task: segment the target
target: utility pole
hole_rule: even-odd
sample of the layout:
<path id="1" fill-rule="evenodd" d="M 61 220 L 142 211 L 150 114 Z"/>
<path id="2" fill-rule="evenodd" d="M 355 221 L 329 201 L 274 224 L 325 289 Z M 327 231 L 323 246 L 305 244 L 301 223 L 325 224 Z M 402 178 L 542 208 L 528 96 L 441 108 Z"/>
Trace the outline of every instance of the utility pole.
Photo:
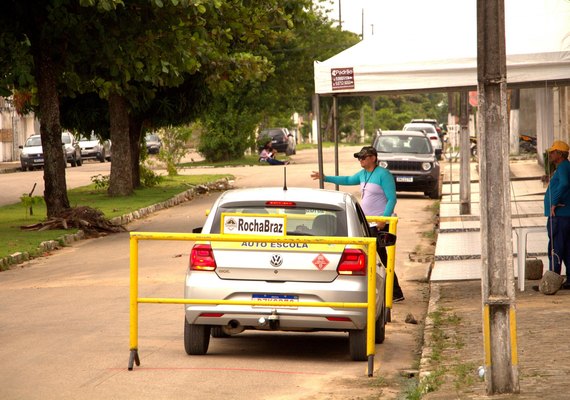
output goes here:
<path id="1" fill-rule="evenodd" d="M 509 171 L 509 142 L 507 100 L 507 83 L 505 41 L 504 0 L 477 0 L 477 67 L 479 106 L 478 145 L 480 174 L 481 212 L 482 280 L 483 331 L 484 335 L 486 393 L 489 395 L 520 392 L 516 338 L 516 319 L 515 312 L 511 209 L 510 200 Z"/>
<path id="2" fill-rule="evenodd" d="M 361 9 L 361 39 L 364 39 L 364 9 Z"/>
<path id="3" fill-rule="evenodd" d="M 339 11 L 339 27 L 342 32 L 342 24 L 341 7 L 342 9 L 341 4 L 341 0 L 338 0 L 339 6 L 338 13 Z"/>
<path id="4" fill-rule="evenodd" d="M 510 111 L 509 115 L 510 127 L 510 153 L 518 155 L 520 153 L 519 144 L 519 124 L 520 96 L 520 89 L 512 89 L 510 99 Z"/>
<path id="5" fill-rule="evenodd" d="M 460 94 L 460 215 L 471 215 L 471 192 L 470 187 L 471 183 L 470 174 L 470 161 L 471 157 L 470 146 L 469 117 L 469 111 L 468 92 L 464 90 Z"/>

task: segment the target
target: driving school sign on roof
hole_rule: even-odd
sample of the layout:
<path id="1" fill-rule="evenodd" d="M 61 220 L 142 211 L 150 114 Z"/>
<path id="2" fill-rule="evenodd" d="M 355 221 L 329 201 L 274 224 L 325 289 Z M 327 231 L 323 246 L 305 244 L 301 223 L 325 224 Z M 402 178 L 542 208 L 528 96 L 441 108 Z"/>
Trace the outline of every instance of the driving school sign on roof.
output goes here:
<path id="1" fill-rule="evenodd" d="M 332 90 L 353 89 L 355 88 L 354 81 L 354 72 L 352 67 L 348 67 L 346 68 L 331 68 L 331 76 Z"/>

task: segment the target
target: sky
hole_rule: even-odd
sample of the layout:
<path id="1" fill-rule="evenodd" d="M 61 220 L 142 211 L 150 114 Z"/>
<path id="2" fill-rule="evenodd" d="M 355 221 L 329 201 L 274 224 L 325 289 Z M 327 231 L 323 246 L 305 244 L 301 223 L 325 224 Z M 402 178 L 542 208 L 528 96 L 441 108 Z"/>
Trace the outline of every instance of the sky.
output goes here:
<path id="1" fill-rule="evenodd" d="M 427 28 L 442 22 L 437 20 L 438 8 L 443 13 L 445 9 L 463 0 L 433 0 L 429 1 L 423 0 L 330 0 L 330 7 L 329 19 L 334 20 L 339 20 L 339 1 L 342 7 L 341 14 L 343 29 L 351 31 L 359 34 L 363 33 L 365 38 L 379 33 L 400 31 L 410 24 L 418 24 Z M 436 18 L 430 17 L 426 18 L 426 15 L 432 15 Z M 466 1 L 473 5 L 475 1 Z"/>
<path id="2" fill-rule="evenodd" d="M 408 40 L 421 42 L 428 39 L 417 36 L 418 26 L 420 33 L 424 28 L 427 36 L 438 41 L 443 46 L 451 46 L 457 49 L 464 47 L 474 48 L 476 40 L 476 8 L 477 0 L 329 0 L 329 19 L 337 21 L 339 17 L 339 1 L 342 7 L 341 14 L 343 29 L 364 35 L 364 39 L 374 38 L 392 42 L 394 46 L 400 41 L 406 42 Z M 514 53 L 518 53 L 544 47 L 545 38 L 551 36 L 562 37 L 561 33 L 570 31 L 570 0 L 505 0 L 506 27 L 507 35 L 516 36 L 519 40 L 507 40 L 507 49 Z M 564 11 L 568 16 L 553 22 L 547 12 L 553 8 Z M 560 47 L 560 42 L 554 42 L 552 52 Z M 540 27 L 540 29 L 529 29 L 532 27 Z M 570 42 L 568 37 L 565 42 Z M 568 47 L 567 43 L 562 47 Z"/>

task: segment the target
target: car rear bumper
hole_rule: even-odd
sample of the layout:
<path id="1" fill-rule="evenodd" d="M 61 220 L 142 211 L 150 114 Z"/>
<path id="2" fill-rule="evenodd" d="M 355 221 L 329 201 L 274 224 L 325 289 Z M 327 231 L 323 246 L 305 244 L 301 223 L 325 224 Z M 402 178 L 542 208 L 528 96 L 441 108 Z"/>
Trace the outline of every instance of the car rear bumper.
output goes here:
<path id="1" fill-rule="evenodd" d="M 287 143 L 273 143 L 272 146 L 277 152 L 285 153 L 287 150 L 289 146 L 289 144 Z"/>
<path id="2" fill-rule="evenodd" d="M 363 329 L 366 325 L 367 310 L 363 308 L 343 308 L 295 306 L 293 302 L 291 307 L 280 307 L 241 305 L 185 305 L 186 320 L 191 324 L 227 326 L 231 321 L 236 321 L 246 329 L 269 329 L 260 322 L 260 318 L 272 315 L 279 320 L 279 330 L 334 330 Z M 339 276 L 334 282 L 280 282 L 229 280 L 221 280 L 212 272 L 193 271 L 186 276 L 185 299 L 220 299 L 238 301 L 252 301 L 252 294 L 281 294 L 297 296 L 298 301 L 323 302 L 362 303 L 366 302 L 366 278 Z M 378 294 L 384 292 L 384 276 L 377 275 Z M 384 298 L 377 297 L 377 310 Z M 210 313 L 210 316 L 201 316 L 202 313 Z M 211 316 L 211 313 L 222 314 L 219 316 Z"/>

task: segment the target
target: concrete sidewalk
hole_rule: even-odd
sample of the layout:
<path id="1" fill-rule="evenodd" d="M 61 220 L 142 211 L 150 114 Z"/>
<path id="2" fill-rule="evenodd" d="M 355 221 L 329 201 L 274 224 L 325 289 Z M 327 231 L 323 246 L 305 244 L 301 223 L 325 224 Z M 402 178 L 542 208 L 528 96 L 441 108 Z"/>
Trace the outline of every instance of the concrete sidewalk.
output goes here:
<path id="1" fill-rule="evenodd" d="M 461 216 L 459 212 L 459 184 L 450 182 L 459 178 L 459 166 L 446 163 L 445 168 L 445 182 L 440 211 L 440 229 L 436 245 L 434 265 L 430 277 L 430 300 L 424 335 L 424 345 L 421 364 L 421 376 L 429 382 L 442 372 L 438 388 L 421 398 L 428 399 L 480 399 L 486 396 L 485 381 L 478 376 L 477 369 L 484 364 L 484 359 L 481 284 L 481 253 L 479 179 L 476 164 L 471 163 L 471 176 L 472 214 Z M 516 313 L 517 323 L 516 330 L 520 394 L 513 396 L 493 396 L 493 398 L 526 399 L 555 399 L 570 398 L 566 388 L 566 382 L 570 369 L 570 349 L 563 344 L 567 328 L 570 324 L 570 291 L 562 290 L 553 296 L 547 296 L 532 290 L 532 285 L 538 285 L 539 281 L 520 281 L 517 266 L 518 257 L 535 257 L 543 260 L 544 270 L 548 270 L 546 220 L 543 214 L 543 198 L 546 187 L 541 180 L 543 170 L 536 160 L 511 161 L 511 204 L 513 235 L 513 268 L 515 276 Z M 517 248 L 517 232 L 521 233 L 521 228 L 530 228 L 526 241 L 526 252 Z M 435 337 L 444 337 L 443 349 Z"/>
<path id="2" fill-rule="evenodd" d="M 16 162 L 0 162 L 0 174 L 5 173 L 12 173 L 21 170 L 21 165 L 19 161 L 14 161 Z"/>

